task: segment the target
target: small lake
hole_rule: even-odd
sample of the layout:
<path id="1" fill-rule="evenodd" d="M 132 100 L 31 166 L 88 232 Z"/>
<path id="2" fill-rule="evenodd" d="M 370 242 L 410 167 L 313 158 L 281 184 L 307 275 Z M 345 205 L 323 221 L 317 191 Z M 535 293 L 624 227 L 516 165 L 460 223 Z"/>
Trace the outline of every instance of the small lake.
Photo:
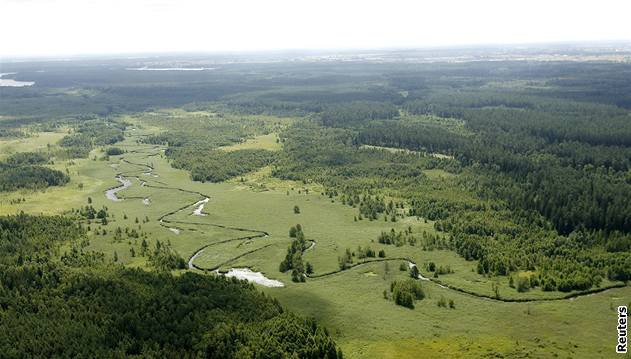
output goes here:
<path id="1" fill-rule="evenodd" d="M 26 87 L 31 86 L 35 84 L 35 82 L 31 81 L 19 81 L 12 79 L 3 79 L 2 77 L 6 75 L 13 75 L 17 73 L 0 73 L 0 87 Z"/>
<path id="2" fill-rule="evenodd" d="M 143 66 L 145 67 L 133 68 L 126 68 L 126 70 L 135 71 L 200 71 L 213 70 L 216 68 L 208 67 L 189 68 L 187 67 L 151 67 Z"/>
<path id="3" fill-rule="evenodd" d="M 228 272 L 222 275 L 229 277 L 235 277 L 241 280 L 245 280 L 267 287 L 284 287 L 283 283 L 277 280 L 270 279 L 266 277 L 260 272 L 254 272 L 247 268 L 231 268 Z"/>

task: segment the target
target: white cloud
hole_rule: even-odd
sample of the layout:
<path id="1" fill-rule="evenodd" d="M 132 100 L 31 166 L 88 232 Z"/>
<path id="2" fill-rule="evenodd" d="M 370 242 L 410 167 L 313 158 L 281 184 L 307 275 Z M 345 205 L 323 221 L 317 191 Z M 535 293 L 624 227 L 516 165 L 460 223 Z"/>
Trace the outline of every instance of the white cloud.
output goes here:
<path id="1" fill-rule="evenodd" d="M 305 1 L 297 0 L 219 1 L 185 0 L 0 0 L 0 55 L 15 55 L 134 52 L 247 50 L 323 48 L 364 48 L 561 41 L 631 39 L 631 28 L 628 17 L 631 12 L 631 0 L 574 1 L 562 0 L 501 1 L 497 0 L 436 0 L 416 1 L 394 0 L 381 1 L 335 0 Z"/>

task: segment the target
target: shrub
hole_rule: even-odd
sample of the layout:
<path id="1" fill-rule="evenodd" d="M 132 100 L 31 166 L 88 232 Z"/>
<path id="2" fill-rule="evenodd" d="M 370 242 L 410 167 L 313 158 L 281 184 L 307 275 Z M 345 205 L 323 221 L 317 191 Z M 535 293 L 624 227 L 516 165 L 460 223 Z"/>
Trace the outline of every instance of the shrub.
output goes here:
<path id="1" fill-rule="evenodd" d="M 414 300 L 421 300 L 425 298 L 425 295 L 421 285 L 419 282 L 412 279 L 408 279 L 403 281 L 395 281 L 391 283 L 390 289 L 393 298 L 396 304 L 413 309 L 414 309 Z"/>
<path id="2" fill-rule="evenodd" d="M 108 147 L 105 152 L 109 156 L 120 155 L 124 153 L 124 152 L 121 148 L 117 147 Z"/>
<path id="3" fill-rule="evenodd" d="M 530 288 L 530 281 L 528 277 L 524 277 L 520 276 L 517 281 L 517 291 L 520 292 L 525 292 L 529 290 Z"/>

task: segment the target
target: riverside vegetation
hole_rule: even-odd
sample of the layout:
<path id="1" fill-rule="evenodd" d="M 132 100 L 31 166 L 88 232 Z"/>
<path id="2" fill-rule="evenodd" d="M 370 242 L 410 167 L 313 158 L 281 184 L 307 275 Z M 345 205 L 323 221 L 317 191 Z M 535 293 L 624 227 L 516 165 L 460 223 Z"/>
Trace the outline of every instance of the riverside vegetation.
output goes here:
<path id="1" fill-rule="evenodd" d="M 127 356 L 284 357 L 511 357 L 522 356 L 607 357 L 612 351 L 608 333 L 618 305 L 629 305 L 631 269 L 631 147 L 629 65 L 616 63 L 564 62 L 493 62 L 404 64 L 279 62 L 225 65 L 209 73 L 126 72 L 126 60 L 109 60 L 109 71 L 87 62 L 61 77 L 52 66 L 45 72 L 36 72 L 41 63 L 12 64 L 16 71 L 32 77 L 39 86 L 0 89 L 0 201 L 1 205 L 0 350 L 8 356 Z M 231 269 L 249 270 L 274 286 L 256 285 L 231 278 Z M 122 184 L 116 178 L 130 182 L 109 199 L 103 193 Z M 597 337 L 578 329 L 590 328 Z M 55 100 L 46 91 L 57 91 Z"/>

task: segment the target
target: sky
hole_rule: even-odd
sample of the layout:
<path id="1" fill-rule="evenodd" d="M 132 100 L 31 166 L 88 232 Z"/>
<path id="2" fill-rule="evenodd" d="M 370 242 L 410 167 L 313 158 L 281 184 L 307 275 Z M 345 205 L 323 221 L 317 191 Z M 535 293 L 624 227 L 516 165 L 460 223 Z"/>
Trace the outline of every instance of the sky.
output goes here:
<path id="1" fill-rule="evenodd" d="M 327 0 L 308 1 L 300 0 L 204 0 L 0 0 L 0 56 L 145 53 L 152 52 L 207 52 L 306 49 L 363 49 L 535 43 L 577 41 L 631 40 L 631 0 L 599 0 L 595 1 L 569 0 L 389 0 L 385 1 Z"/>

